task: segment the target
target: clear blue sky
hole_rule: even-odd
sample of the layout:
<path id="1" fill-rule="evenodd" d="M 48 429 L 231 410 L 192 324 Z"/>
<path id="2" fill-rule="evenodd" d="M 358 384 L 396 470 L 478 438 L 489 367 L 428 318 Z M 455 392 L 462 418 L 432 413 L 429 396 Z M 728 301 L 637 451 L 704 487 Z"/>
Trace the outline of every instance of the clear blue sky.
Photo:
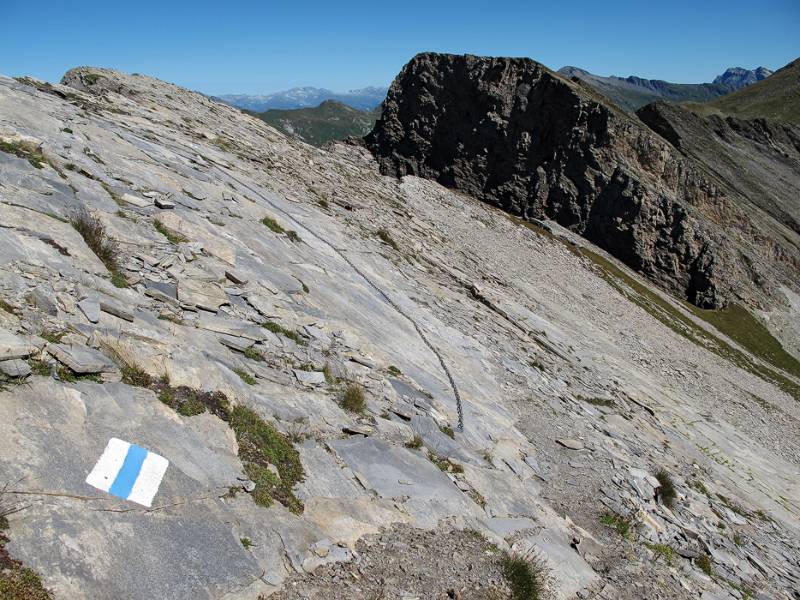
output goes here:
<path id="1" fill-rule="evenodd" d="M 578 66 L 599 74 L 636 75 L 679 82 L 707 82 L 729 66 L 778 68 L 800 55 L 800 0 L 652 0 L 493 1 L 451 0 L 339 1 L 246 1 L 102 0 L 0 0 L 0 74 L 31 75 L 56 82 L 68 68 L 80 65 L 102 66 L 148 74 L 211 94 L 271 92 L 299 85 L 312 85 L 339 90 L 389 83 L 405 62 L 420 50 L 530 57 L 556 69 L 566 65 Z"/>

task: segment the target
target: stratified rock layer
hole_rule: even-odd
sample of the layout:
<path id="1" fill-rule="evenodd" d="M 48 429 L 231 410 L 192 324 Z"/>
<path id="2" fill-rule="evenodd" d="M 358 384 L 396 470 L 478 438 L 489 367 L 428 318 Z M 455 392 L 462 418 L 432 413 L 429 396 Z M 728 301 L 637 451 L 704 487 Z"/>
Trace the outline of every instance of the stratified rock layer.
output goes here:
<path id="1" fill-rule="evenodd" d="M 719 308 L 735 295 L 748 302 L 762 299 L 769 281 L 790 279 L 797 274 L 797 247 L 757 229 L 745 211 L 740 209 L 720 182 L 696 164 L 682 156 L 666 142 L 586 88 L 562 78 L 530 59 L 491 58 L 427 53 L 418 55 L 402 69 L 390 88 L 381 118 L 365 140 L 385 174 L 422 176 L 460 190 L 525 218 L 550 218 L 593 241 L 668 290 L 702 307 Z"/>

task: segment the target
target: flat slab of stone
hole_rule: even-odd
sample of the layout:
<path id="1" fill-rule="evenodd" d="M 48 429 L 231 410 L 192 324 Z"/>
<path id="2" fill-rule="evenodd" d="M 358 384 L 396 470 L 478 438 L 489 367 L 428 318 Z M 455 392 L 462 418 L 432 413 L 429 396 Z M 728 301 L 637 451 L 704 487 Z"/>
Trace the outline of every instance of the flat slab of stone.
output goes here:
<path id="1" fill-rule="evenodd" d="M 232 349 L 243 352 L 251 347 L 256 343 L 253 340 L 241 337 L 225 335 L 224 334 L 219 337 L 220 343 Z"/>
<path id="2" fill-rule="evenodd" d="M 37 349 L 33 344 L 29 343 L 22 338 L 8 331 L 0 329 L 0 360 L 5 360 L 26 357 L 34 353 Z"/>
<path id="3" fill-rule="evenodd" d="M 230 319 L 208 315 L 200 315 L 196 321 L 196 326 L 199 328 L 236 337 L 241 337 L 256 341 L 264 341 L 267 337 L 266 332 L 263 328 L 248 322 L 236 319 Z"/>
<path id="4" fill-rule="evenodd" d="M 47 351 L 63 364 L 67 366 L 76 373 L 81 374 L 88 374 L 106 372 L 115 372 L 117 369 L 116 365 L 105 355 L 91 348 L 84 346 L 57 344 L 51 344 L 47 346 Z"/>
<path id="5" fill-rule="evenodd" d="M 223 289 L 215 283 L 206 281 L 201 281 L 190 279 L 184 279 L 179 282 L 177 292 L 178 299 L 183 303 L 214 312 L 218 310 L 220 306 L 227 304 L 229 300 Z"/>
<path id="6" fill-rule="evenodd" d="M 121 197 L 122 201 L 133 205 L 142 208 L 148 207 L 152 205 L 152 201 L 130 193 L 124 193 Z"/>
<path id="7" fill-rule="evenodd" d="M 168 199 L 164 197 L 156 197 L 154 201 L 155 206 L 161 209 L 175 209 L 175 203 Z"/>
<path id="8" fill-rule="evenodd" d="M 313 371 L 306 371 L 298 369 L 293 369 L 293 373 L 299 382 L 311 385 L 318 385 L 326 382 L 325 375 L 323 372 Z"/>
<path id="9" fill-rule="evenodd" d="M 569 438 L 564 438 L 555 440 L 560 446 L 573 450 L 580 450 L 584 449 L 584 445 L 581 441 Z"/>
<path id="10" fill-rule="evenodd" d="M 226 278 L 235 284 L 239 285 L 243 285 L 248 282 L 247 278 L 241 273 L 237 271 L 233 270 L 226 270 L 225 273 Z"/>
<path id="11" fill-rule="evenodd" d="M 171 298 L 176 299 L 178 298 L 177 287 L 175 284 L 171 283 L 155 281 L 148 279 L 143 280 L 145 287 L 149 290 L 155 290 Z"/>
<path id="12" fill-rule="evenodd" d="M 484 513 L 457 488 L 447 476 L 420 453 L 390 445 L 373 437 L 354 437 L 349 439 L 330 442 L 329 446 L 340 456 L 364 486 L 385 498 L 408 498 L 407 506 L 420 520 L 435 523 L 438 518 L 450 515 L 479 515 Z"/>
<path id="13" fill-rule="evenodd" d="M 90 323 L 95 323 L 99 322 L 101 309 L 100 308 L 100 304 L 98 298 L 94 297 L 87 297 L 77 303 L 78 307 Z"/>
<path id="14" fill-rule="evenodd" d="M 0 373 L 1 373 L 9 377 L 15 378 L 26 377 L 31 373 L 31 369 L 27 363 L 19 359 L 12 359 L 5 361 L 0 361 Z"/>
<path id="15" fill-rule="evenodd" d="M 133 313 L 115 304 L 100 300 L 100 308 L 102 311 L 127 321 L 132 322 L 134 321 L 134 317 Z"/>

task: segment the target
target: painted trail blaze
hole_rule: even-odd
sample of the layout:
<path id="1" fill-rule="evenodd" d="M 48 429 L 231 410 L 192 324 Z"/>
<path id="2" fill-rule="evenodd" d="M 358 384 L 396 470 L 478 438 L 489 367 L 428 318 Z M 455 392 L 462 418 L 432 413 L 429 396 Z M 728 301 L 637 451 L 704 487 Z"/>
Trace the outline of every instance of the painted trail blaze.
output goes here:
<path id="1" fill-rule="evenodd" d="M 111 438 L 100 458 L 86 479 L 86 483 L 110 494 L 145 506 L 149 508 L 170 462 L 163 457 L 137 445 L 126 442 L 117 438 Z"/>

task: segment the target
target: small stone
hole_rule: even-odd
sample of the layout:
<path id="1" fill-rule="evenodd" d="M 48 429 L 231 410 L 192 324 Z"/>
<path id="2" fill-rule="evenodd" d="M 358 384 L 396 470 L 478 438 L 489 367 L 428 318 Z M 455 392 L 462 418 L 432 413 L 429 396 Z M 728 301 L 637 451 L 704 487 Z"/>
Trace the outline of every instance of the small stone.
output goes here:
<path id="1" fill-rule="evenodd" d="M 293 372 L 296 378 L 302 383 L 313 385 L 321 384 L 325 382 L 325 375 L 323 372 L 315 371 L 306 371 L 297 369 L 293 369 Z"/>
<path id="2" fill-rule="evenodd" d="M 26 362 L 18 359 L 9 360 L 0 362 L 0 373 L 12 378 L 19 378 L 28 376 L 31 372 L 31 369 Z"/>
<path id="3" fill-rule="evenodd" d="M 108 303 L 109 302 L 100 301 L 100 309 L 104 312 L 108 313 L 119 318 L 130 322 L 134 322 L 134 315 L 130 312 L 118 306 Z"/>
<path id="4" fill-rule="evenodd" d="M 90 323 L 97 323 L 100 319 L 100 305 L 99 300 L 95 297 L 87 297 L 78 302 L 77 305 Z"/>
<path id="5" fill-rule="evenodd" d="M 226 278 L 235 284 L 240 285 L 244 285 L 248 283 L 248 280 L 240 273 L 236 271 L 232 270 L 226 270 L 225 273 Z"/>
<path id="6" fill-rule="evenodd" d="M 556 442 L 560 445 L 566 448 L 574 450 L 580 450 L 584 449 L 584 445 L 581 441 L 569 438 L 563 439 L 557 439 Z"/>
<path id="7" fill-rule="evenodd" d="M 175 209 L 175 203 L 165 197 L 157 197 L 154 201 L 155 207 L 162 209 Z"/>

